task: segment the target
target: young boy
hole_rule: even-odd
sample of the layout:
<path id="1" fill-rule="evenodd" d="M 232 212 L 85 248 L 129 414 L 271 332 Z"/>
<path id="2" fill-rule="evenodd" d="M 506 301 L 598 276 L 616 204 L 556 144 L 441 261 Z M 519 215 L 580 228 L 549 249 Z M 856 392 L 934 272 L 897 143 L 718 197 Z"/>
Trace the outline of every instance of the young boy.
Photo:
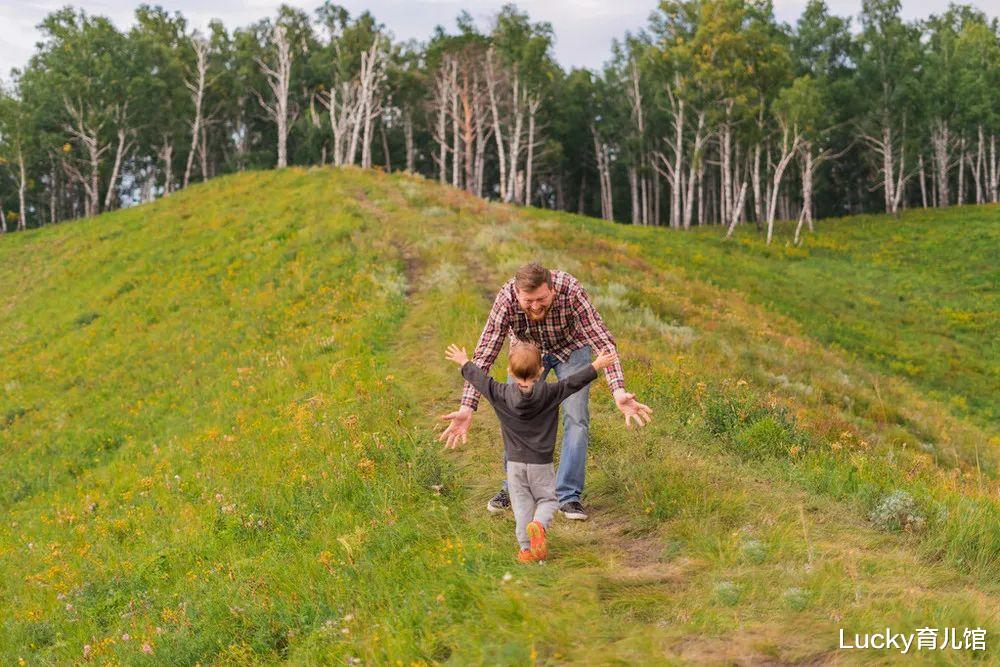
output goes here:
<path id="1" fill-rule="evenodd" d="M 598 371 L 613 364 L 618 358 L 614 352 L 601 353 L 590 366 L 555 383 L 540 382 L 543 369 L 539 349 L 531 343 L 511 344 L 508 373 L 515 382 L 507 384 L 497 382 L 469 360 L 465 349 L 450 344 L 445 357 L 460 365 L 462 374 L 492 405 L 500 422 L 505 449 L 508 488 L 516 524 L 516 535 L 521 549 L 517 559 L 524 563 L 545 559 L 547 555 L 546 530 L 557 508 L 553 459 L 560 402 L 595 379 Z"/>

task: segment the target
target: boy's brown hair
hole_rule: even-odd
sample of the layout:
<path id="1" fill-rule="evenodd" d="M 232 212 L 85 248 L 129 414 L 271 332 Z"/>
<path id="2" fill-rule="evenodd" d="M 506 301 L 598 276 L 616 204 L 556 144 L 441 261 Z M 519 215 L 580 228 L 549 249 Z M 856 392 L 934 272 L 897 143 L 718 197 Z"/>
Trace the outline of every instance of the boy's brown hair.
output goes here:
<path id="1" fill-rule="evenodd" d="M 510 373 L 514 377 L 521 380 L 530 380 L 536 378 L 542 370 L 542 366 L 541 355 L 539 349 L 536 345 L 529 343 L 522 343 L 517 345 L 512 345 L 510 349 L 509 358 Z"/>

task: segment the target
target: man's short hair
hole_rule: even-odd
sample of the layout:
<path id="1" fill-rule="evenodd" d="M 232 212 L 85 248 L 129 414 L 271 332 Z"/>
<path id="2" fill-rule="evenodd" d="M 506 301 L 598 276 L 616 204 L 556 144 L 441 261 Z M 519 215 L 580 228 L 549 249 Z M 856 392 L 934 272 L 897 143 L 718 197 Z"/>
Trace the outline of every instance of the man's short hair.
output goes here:
<path id="1" fill-rule="evenodd" d="M 519 268 L 515 276 L 515 284 L 518 290 L 523 291 L 532 291 L 538 288 L 543 284 L 547 284 L 550 288 L 553 287 L 553 282 L 551 272 L 540 264 L 536 262 L 532 262 Z"/>
<path id="2" fill-rule="evenodd" d="M 511 344 L 509 356 L 510 375 L 520 380 L 530 380 L 536 378 L 542 370 L 542 362 L 539 348 L 534 343 L 523 342 L 516 344 Z"/>

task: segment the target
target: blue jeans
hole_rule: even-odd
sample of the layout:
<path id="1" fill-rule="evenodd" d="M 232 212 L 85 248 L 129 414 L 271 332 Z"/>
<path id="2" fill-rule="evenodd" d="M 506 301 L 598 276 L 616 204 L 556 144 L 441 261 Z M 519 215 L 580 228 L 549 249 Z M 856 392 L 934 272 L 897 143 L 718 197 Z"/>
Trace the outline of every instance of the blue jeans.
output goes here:
<path id="1" fill-rule="evenodd" d="M 559 465 L 556 476 L 556 494 L 559 504 L 580 500 L 585 481 L 586 454 L 589 441 L 589 384 L 564 400 L 561 405 L 563 424 L 563 438 Z M 543 372 L 540 381 L 544 382 L 550 370 L 554 370 L 557 378 L 561 379 L 569 376 L 591 363 L 590 346 L 585 346 L 574 351 L 565 362 L 561 362 L 552 355 L 543 355 Z M 514 379 L 508 375 L 507 382 L 514 383 Z M 506 479 L 503 484 L 503 490 L 507 491 Z M 504 468 L 506 472 L 506 458 L 504 453 Z"/>

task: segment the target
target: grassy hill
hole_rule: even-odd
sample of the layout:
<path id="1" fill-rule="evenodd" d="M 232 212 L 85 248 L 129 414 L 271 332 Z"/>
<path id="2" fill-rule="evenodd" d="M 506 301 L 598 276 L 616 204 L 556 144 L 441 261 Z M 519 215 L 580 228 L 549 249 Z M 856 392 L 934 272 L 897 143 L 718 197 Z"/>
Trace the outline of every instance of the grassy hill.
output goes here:
<path id="1" fill-rule="evenodd" d="M 681 235 L 490 203 L 414 178 L 349 170 L 288 170 L 223 177 L 144 207 L 0 238 L 0 359 L 0 509 L 0 663 L 62 663 L 86 659 L 141 664 L 355 663 L 360 664 L 565 664 L 900 660 L 898 652 L 836 652 L 838 633 L 928 627 L 985 628 L 988 655 L 941 651 L 933 659 L 952 662 L 995 661 L 1000 627 L 1000 481 L 997 477 L 995 351 L 986 322 L 995 322 L 995 207 L 942 212 L 940 225 L 972 227 L 969 239 L 917 214 L 895 221 L 874 219 L 824 226 L 804 250 L 763 247 L 746 237 L 724 247 L 708 234 Z M 594 517 L 583 525 L 556 520 L 547 565 L 516 565 L 511 520 L 488 517 L 482 507 L 500 480 L 499 429 L 488 408 L 477 415 L 468 447 L 451 453 L 435 442 L 436 417 L 456 405 L 461 378 L 442 356 L 448 342 L 473 346 L 496 288 L 524 261 L 536 258 L 580 277 L 618 338 L 629 388 L 656 410 L 652 425 L 626 432 L 605 388 L 594 390 L 587 500 Z M 933 245 L 962 275 L 920 258 Z M 944 362 L 935 336 L 953 337 Z"/>
<path id="2" fill-rule="evenodd" d="M 805 234 L 801 248 L 790 245 L 794 226 L 780 227 L 773 246 L 767 247 L 750 224 L 741 228 L 733 241 L 725 242 L 717 228 L 703 228 L 687 234 L 661 234 L 662 230 L 628 230 L 626 234 L 687 269 L 690 275 L 746 294 L 752 299 L 799 321 L 810 335 L 854 354 L 882 372 L 905 377 L 931 397 L 948 404 L 955 414 L 973 419 L 996 432 L 1000 424 L 1000 351 L 993 333 L 1000 329 L 1000 269 L 995 256 L 1000 244 L 1000 205 L 910 211 L 896 219 L 885 216 L 858 216 L 848 219 L 818 221 L 815 235 Z"/>

